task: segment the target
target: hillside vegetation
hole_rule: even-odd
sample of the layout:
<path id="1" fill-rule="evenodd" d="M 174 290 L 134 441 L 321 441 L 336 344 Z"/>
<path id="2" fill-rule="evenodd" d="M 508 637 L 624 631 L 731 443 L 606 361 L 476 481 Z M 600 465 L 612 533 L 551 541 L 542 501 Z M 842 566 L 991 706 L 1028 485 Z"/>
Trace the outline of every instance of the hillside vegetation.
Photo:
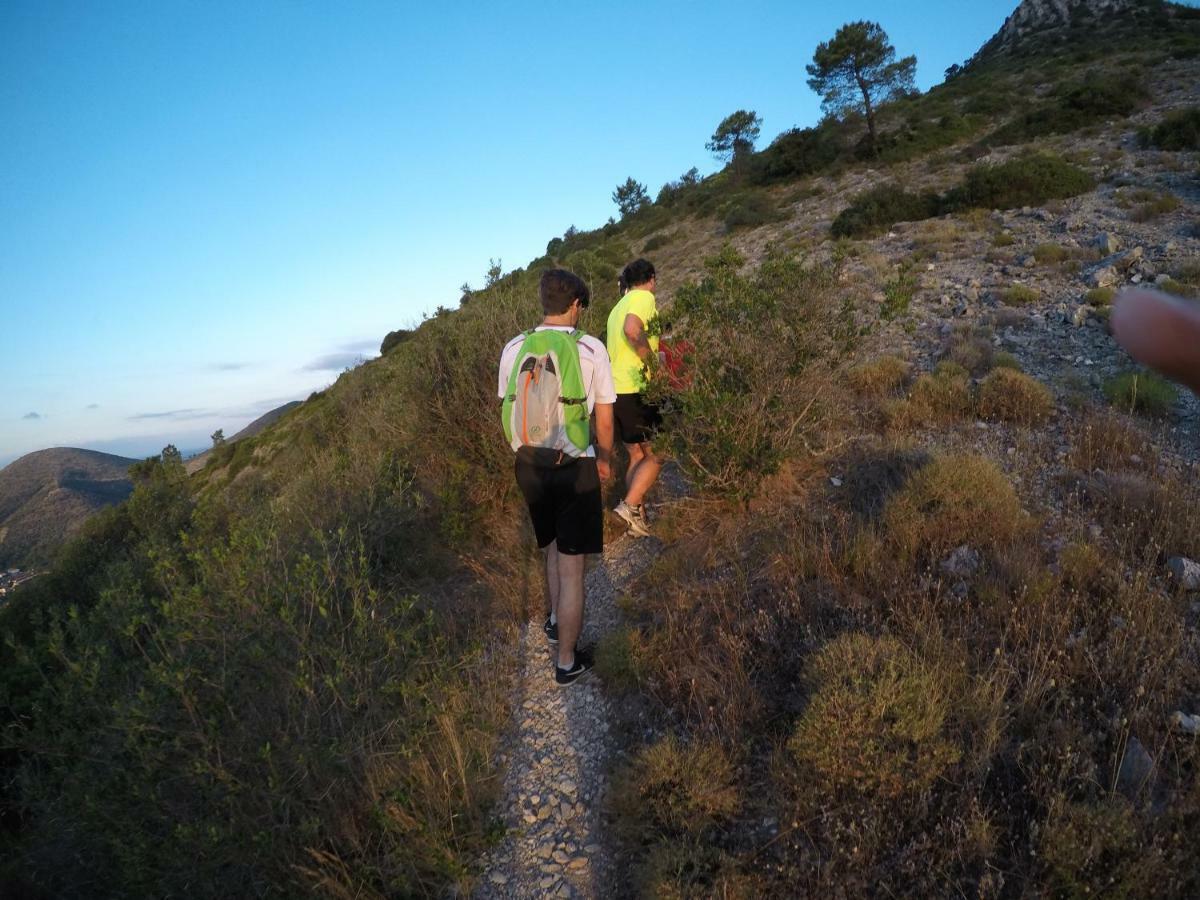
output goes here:
<path id="1" fill-rule="evenodd" d="M 695 491 L 655 522 L 664 546 L 623 604 L 626 624 L 600 648 L 604 685 L 620 697 L 628 762 L 615 776 L 611 813 L 629 873 L 621 891 L 648 896 L 1196 895 L 1200 888 L 1198 746 L 1171 715 L 1200 710 L 1196 596 L 1170 577 L 1176 557 L 1200 558 L 1195 403 L 1164 383 L 1153 406 L 1103 328 L 1107 291 L 1136 277 L 1194 294 L 1200 161 L 1176 113 L 1199 106 L 1200 20 L 1152 3 L 1147 15 L 978 59 L 932 91 L 881 106 L 874 151 L 854 115 L 791 133 L 714 177 L 685 177 L 615 223 L 550 240 L 546 254 L 436 314 L 258 434 L 216 449 L 192 477 L 170 456 L 135 466 L 132 498 L 92 519 L 47 574 L 0 609 L 4 890 L 36 896 L 432 896 L 473 887 L 475 859 L 496 836 L 497 740 L 511 703 L 511 650 L 518 625 L 541 609 L 541 580 L 496 419 L 495 366 L 503 341 L 537 321 L 536 282 L 546 265 L 564 265 L 588 279 L 595 293 L 582 327 L 601 335 L 621 265 L 644 252 L 659 266 L 665 315 L 694 346 L 693 380 L 676 395 L 661 439 Z"/>
<path id="2" fill-rule="evenodd" d="M 60 546 L 83 525 L 87 518 L 99 510 L 122 501 L 133 491 L 127 470 L 134 460 L 93 451 L 65 448 L 56 448 L 26 455 L 0 470 L 0 568 L 10 567 L 37 568 L 49 563 Z"/>

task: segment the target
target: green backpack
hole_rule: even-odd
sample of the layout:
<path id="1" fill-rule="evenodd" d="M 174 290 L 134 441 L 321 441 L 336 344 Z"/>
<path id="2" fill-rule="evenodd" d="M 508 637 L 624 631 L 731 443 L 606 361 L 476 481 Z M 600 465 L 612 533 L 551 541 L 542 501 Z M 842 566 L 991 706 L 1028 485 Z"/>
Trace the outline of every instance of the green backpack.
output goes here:
<path id="1" fill-rule="evenodd" d="M 585 455 L 590 443 L 590 424 L 578 346 L 585 333 L 576 329 L 570 332 L 550 329 L 527 331 L 517 354 L 502 406 L 502 422 L 506 438 L 515 452 L 538 465 L 553 466 L 564 464 Z"/>

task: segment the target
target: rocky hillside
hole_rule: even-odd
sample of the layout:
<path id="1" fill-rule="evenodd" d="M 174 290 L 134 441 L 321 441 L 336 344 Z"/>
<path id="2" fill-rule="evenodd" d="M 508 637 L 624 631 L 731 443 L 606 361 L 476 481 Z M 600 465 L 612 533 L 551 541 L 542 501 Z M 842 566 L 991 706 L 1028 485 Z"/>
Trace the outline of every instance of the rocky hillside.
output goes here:
<path id="1" fill-rule="evenodd" d="M 124 501 L 133 490 L 127 469 L 137 461 L 95 451 L 67 448 L 54 448 L 27 454 L 0 470 L 0 566 L 38 567 L 46 564 L 63 541 L 75 533 L 96 510 Z"/>
<path id="2" fill-rule="evenodd" d="M 1144 16 L 1163 11 L 1164 4 L 1150 0 L 1023 0 L 1006 20 L 1000 30 L 980 50 L 975 59 L 1016 49 L 1025 41 L 1032 37 L 1049 38 L 1066 38 L 1073 29 L 1083 28 L 1096 29 L 1115 22 L 1119 28 L 1124 24 L 1121 20 L 1137 16 Z"/>

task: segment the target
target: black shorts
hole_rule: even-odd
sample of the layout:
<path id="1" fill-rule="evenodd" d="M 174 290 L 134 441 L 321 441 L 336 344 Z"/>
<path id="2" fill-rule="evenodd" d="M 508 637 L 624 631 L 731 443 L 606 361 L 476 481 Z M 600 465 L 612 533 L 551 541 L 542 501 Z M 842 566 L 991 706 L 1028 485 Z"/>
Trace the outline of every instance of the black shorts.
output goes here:
<path id="1" fill-rule="evenodd" d="M 595 458 L 584 457 L 560 467 L 539 467 L 518 457 L 515 466 L 517 483 L 527 503 L 539 548 L 544 548 L 556 541 L 558 552 L 569 555 L 600 554 L 603 548 L 603 511 L 600 480 Z"/>
<path id="2" fill-rule="evenodd" d="M 646 402 L 642 394 L 638 393 L 617 394 L 614 410 L 617 433 L 624 444 L 638 444 L 650 441 L 655 430 L 660 426 L 662 419 L 660 411 L 657 407 Z"/>

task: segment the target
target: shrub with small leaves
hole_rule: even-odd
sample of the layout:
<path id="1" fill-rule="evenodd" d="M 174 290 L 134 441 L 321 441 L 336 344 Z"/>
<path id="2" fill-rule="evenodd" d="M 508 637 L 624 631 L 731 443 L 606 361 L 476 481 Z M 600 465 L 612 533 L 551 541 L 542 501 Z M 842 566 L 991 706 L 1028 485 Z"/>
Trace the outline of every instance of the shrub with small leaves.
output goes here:
<path id="1" fill-rule="evenodd" d="M 967 679 L 965 672 L 940 668 L 891 637 L 876 638 L 865 634 L 847 634 L 829 643 L 810 661 L 804 674 L 813 694 L 787 745 L 804 782 L 804 788 L 825 799 L 845 794 L 889 800 L 925 791 L 963 756 L 953 728 L 958 686 Z"/>
<path id="2" fill-rule="evenodd" d="M 936 459 L 913 475 L 907 484 L 889 502 L 884 512 L 885 537 L 905 560 L 922 553 L 935 559 L 963 543 L 986 549 L 1006 545 L 1026 528 L 1027 518 L 1007 477 L 990 460 L 974 455 L 951 455 Z"/>
<path id="3" fill-rule="evenodd" d="M 615 780 L 613 788 L 613 804 L 618 816 L 620 830 L 633 837 L 678 836 L 698 836 L 715 824 L 732 816 L 740 803 L 732 763 L 720 744 L 710 741 L 698 741 L 685 745 L 673 736 L 668 736 L 641 750 Z"/>
<path id="4" fill-rule="evenodd" d="M 1144 146 L 1151 146 L 1161 150 L 1170 151 L 1200 150 L 1200 108 L 1193 107 L 1170 113 L 1157 125 L 1152 128 L 1142 130 L 1139 135 Z"/>
<path id="5" fill-rule="evenodd" d="M 1098 287 L 1088 290 L 1084 295 L 1084 301 L 1090 305 L 1100 308 L 1104 308 L 1110 306 L 1115 296 L 1115 292 L 1113 288 L 1107 287 Z"/>
<path id="6" fill-rule="evenodd" d="M 1114 407 L 1130 412 L 1136 412 L 1151 416 L 1161 417 L 1169 412 L 1178 399 L 1178 391 L 1174 385 L 1154 373 L 1147 371 L 1122 373 L 1106 381 L 1103 386 L 1104 395 Z"/>
<path id="7" fill-rule="evenodd" d="M 1018 284 L 1014 284 L 1003 290 L 1001 294 L 1001 298 L 1003 302 L 1011 306 L 1018 306 L 1027 305 L 1035 302 L 1041 297 L 1036 290 L 1025 285 Z"/>
<path id="8" fill-rule="evenodd" d="M 1054 411 L 1053 397 L 1048 388 L 1030 376 L 1015 370 L 1003 367 L 994 369 L 980 384 L 978 404 L 980 415 L 984 418 L 1024 425 L 1032 425 L 1045 421 Z"/>
<path id="9" fill-rule="evenodd" d="M 963 184 L 946 195 L 945 205 L 950 211 L 979 207 L 990 209 L 1006 209 L 1044 204 L 1048 200 L 1072 197 L 1090 190 L 1094 187 L 1094 181 L 1090 175 L 1059 157 L 1048 154 L 1039 154 L 992 165 L 984 164 L 970 170 Z"/>
<path id="10" fill-rule="evenodd" d="M 868 237 L 886 232 L 895 222 L 924 220 L 937 214 L 939 202 L 936 194 L 912 194 L 897 185 L 881 185 L 853 198 L 851 205 L 838 215 L 831 226 L 832 237 Z"/>

